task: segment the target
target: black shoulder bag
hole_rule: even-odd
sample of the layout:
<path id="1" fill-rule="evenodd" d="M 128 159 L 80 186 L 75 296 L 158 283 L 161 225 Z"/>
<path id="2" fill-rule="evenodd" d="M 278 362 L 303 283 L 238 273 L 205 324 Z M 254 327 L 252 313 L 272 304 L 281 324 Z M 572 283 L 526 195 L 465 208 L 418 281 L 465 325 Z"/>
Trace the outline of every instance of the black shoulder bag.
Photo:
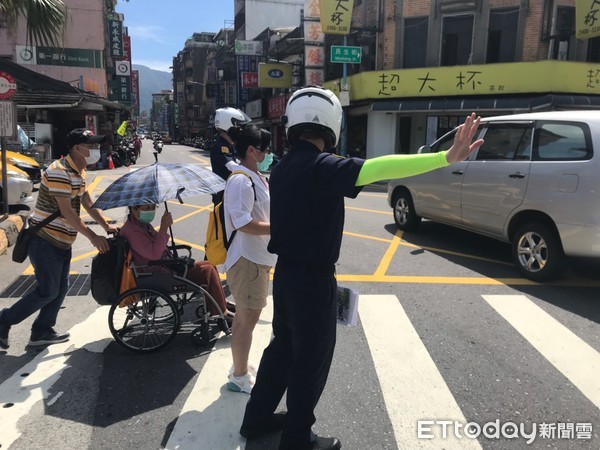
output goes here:
<path id="1" fill-rule="evenodd" d="M 41 222 L 32 227 L 28 226 L 29 219 L 27 219 L 19 233 L 13 248 L 12 259 L 15 262 L 20 263 L 24 262 L 28 255 L 28 248 L 31 238 L 42 228 L 55 219 L 60 215 L 60 210 L 57 210 Z"/>

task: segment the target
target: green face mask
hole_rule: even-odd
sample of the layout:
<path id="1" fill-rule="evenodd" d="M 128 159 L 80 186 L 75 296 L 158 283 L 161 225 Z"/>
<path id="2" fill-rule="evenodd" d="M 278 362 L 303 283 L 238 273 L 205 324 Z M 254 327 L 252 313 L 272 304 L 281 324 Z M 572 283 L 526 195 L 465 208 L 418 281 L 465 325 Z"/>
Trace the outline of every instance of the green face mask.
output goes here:
<path id="1" fill-rule="evenodd" d="M 139 220 L 144 223 L 150 223 L 154 220 L 155 216 L 155 211 L 140 211 L 140 213 Z"/>
<path id="2" fill-rule="evenodd" d="M 273 154 L 271 153 L 267 153 L 269 154 L 266 154 L 264 159 L 260 162 L 257 161 L 257 169 L 260 171 L 265 171 L 269 168 L 273 161 Z"/>

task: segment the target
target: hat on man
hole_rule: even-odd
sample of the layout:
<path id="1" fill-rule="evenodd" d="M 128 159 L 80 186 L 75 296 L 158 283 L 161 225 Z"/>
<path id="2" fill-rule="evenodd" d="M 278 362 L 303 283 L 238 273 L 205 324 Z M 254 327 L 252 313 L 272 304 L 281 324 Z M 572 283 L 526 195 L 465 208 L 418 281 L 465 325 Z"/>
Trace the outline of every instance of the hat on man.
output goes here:
<path id="1" fill-rule="evenodd" d="M 68 148 L 70 149 L 74 146 L 80 144 L 98 144 L 103 143 L 107 140 L 105 135 L 96 135 L 90 130 L 83 128 L 78 128 L 69 132 L 66 138 Z"/>

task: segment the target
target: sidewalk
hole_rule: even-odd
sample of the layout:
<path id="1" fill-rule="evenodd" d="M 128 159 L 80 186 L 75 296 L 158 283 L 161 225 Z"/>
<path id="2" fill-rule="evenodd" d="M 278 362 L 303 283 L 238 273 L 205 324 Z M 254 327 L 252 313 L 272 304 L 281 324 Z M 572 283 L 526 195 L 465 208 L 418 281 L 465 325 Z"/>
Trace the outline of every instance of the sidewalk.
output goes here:
<path id="1" fill-rule="evenodd" d="M 12 246 L 16 240 L 19 232 L 23 226 L 25 218 L 30 211 L 25 211 L 18 214 L 9 214 L 0 224 L 0 255 L 3 255 L 7 253 L 8 247 Z"/>

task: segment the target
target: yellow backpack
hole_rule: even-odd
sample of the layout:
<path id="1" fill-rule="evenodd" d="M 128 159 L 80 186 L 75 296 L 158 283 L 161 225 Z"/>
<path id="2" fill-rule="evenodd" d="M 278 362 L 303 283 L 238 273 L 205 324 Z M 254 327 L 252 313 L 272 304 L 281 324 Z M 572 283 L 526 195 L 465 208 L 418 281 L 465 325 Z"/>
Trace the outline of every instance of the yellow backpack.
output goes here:
<path id="1" fill-rule="evenodd" d="M 205 249 L 206 258 L 211 264 L 215 266 L 223 264 L 226 259 L 228 249 L 238 230 L 233 231 L 229 239 L 226 238 L 226 234 L 224 212 L 224 207 L 223 200 L 215 205 L 209 216 L 208 227 L 207 226 Z M 254 183 L 250 175 L 243 171 L 234 171 L 230 176 L 236 174 L 242 174 L 246 176 L 250 179 L 254 193 L 254 198 L 256 201 L 256 193 Z"/>

